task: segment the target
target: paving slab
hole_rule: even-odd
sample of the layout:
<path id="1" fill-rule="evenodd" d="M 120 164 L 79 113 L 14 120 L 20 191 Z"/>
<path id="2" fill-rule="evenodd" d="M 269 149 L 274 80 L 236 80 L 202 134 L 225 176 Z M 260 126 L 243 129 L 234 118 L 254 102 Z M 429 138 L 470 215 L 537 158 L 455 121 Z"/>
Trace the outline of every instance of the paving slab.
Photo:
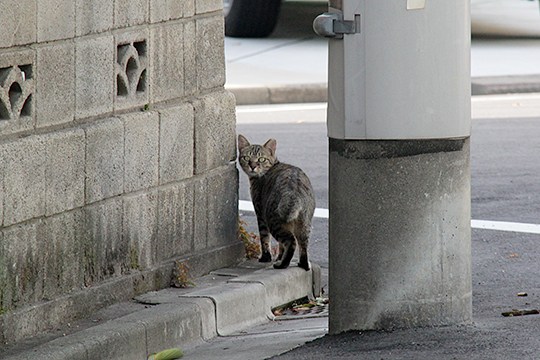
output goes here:
<path id="1" fill-rule="evenodd" d="M 243 332 L 224 337 L 217 337 L 208 342 L 192 348 L 187 348 L 184 353 L 186 359 L 195 360 L 262 360 L 294 349 L 308 342 L 321 337 L 327 333 L 328 329 L 328 317 L 319 318 L 301 319 L 269 322 L 249 329 Z"/>

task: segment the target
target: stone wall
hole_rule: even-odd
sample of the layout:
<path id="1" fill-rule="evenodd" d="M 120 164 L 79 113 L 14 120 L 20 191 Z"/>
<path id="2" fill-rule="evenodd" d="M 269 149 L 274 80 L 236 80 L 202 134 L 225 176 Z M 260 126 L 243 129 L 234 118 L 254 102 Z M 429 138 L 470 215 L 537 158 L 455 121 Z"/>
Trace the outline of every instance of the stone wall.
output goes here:
<path id="1" fill-rule="evenodd" d="M 7 0 L 0 3 L 0 178 L 0 341 L 15 341 L 84 315 L 96 309 L 145 291 L 168 286 L 174 260 L 185 260 L 194 276 L 234 263 L 242 256 L 242 246 L 236 239 L 238 174 L 232 161 L 235 157 L 235 128 L 234 99 L 225 89 L 222 0 Z"/>

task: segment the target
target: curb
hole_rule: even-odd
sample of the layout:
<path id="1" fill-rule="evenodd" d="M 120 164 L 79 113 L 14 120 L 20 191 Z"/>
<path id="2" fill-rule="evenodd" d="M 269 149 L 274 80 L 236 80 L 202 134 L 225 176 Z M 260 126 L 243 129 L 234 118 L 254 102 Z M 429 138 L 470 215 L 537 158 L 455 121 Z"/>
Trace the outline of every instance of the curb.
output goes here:
<path id="1" fill-rule="evenodd" d="M 274 104 L 295 103 L 326 102 L 328 98 L 327 93 L 327 83 L 314 83 L 316 84 L 277 85 L 243 86 L 239 85 L 226 85 L 226 89 L 232 93 L 236 99 L 236 105 L 251 105 Z M 525 93 L 540 92 L 540 75 L 521 75 L 514 76 L 475 77 L 471 79 L 471 90 L 473 96 L 480 95 L 486 95 L 516 93 Z"/>
<path id="2" fill-rule="evenodd" d="M 191 348 L 217 336 L 226 336 L 273 319 L 272 308 L 306 296 L 319 295 L 313 289 L 320 286 L 320 267 L 314 264 L 312 270 L 308 271 L 295 267 L 277 271 L 267 267 L 263 268 L 252 263 L 247 263 L 247 267 L 228 268 L 219 270 L 197 280 L 198 287 L 186 289 L 176 289 L 170 288 L 144 294 L 135 298 L 139 303 L 147 305 L 145 309 L 73 333 L 16 353 L 12 352 L 5 360 L 37 359 L 46 360 L 84 360 L 110 358 L 130 360 L 139 359 L 147 359 L 148 355 L 172 347 Z"/>
<path id="3" fill-rule="evenodd" d="M 323 102 L 327 101 L 327 83 L 316 83 L 314 84 L 283 85 L 239 86 L 232 85 L 224 87 L 229 91 L 232 92 L 236 99 L 236 105 L 242 105 L 273 104 L 292 103 L 317 102 Z"/>
<path id="4" fill-rule="evenodd" d="M 528 75 L 524 76 L 508 76 L 486 77 L 476 77 L 472 79 L 472 95 L 489 95 L 496 94 L 519 93 L 525 93 L 540 92 L 540 75 Z"/>

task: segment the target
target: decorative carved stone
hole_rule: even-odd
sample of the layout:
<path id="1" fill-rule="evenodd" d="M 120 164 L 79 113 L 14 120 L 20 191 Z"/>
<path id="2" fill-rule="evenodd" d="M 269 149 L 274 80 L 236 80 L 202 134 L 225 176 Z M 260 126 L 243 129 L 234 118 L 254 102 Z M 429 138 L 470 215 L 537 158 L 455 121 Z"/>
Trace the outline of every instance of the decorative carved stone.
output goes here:
<path id="1" fill-rule="evenodd" d="M 135 99 L 138 95 L 147 91 L 147 48 L 146 41 L 139 41 L 126 44 L 117 45 L 117 62 L 116 66 L 117 86 L 117 96 L 131 99 Z"/>
<path id="2" fill-rule="evenodd" d="M 0 68 L 0 121 L 11 120 L 17 120 L 21 117 L 32 116 L 32 96 L 34 89 L 34 81 L 32 71 L 32 65 L 16 65 L 4 68 Z"/>

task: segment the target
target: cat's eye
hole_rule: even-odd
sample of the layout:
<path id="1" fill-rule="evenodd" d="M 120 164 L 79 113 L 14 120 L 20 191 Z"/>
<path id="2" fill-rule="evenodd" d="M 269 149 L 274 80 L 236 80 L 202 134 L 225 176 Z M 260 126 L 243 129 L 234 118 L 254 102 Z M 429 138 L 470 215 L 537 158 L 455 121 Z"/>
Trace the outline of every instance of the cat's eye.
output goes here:
<path id="1" fill-rule="evenodd" d="M 267 161 L 267 159 L 262 157 L 260 157 L 259 159 L 258 157 L 258 162 L 261 163 L 263 163 Z"/>
<path id="2" fill-rule="evenodd" d="M 246 162 L 247 162 L 251 159 L 250 158 L 249 156 L 242 156 L 241 159 L 242 160 Z"/>

